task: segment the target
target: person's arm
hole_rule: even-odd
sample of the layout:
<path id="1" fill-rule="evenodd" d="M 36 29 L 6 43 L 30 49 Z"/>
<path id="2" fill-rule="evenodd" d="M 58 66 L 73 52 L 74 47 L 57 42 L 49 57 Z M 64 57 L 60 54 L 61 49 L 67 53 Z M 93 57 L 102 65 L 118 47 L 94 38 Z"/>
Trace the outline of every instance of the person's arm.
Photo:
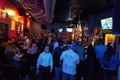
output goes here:
<path id="1" fill-rule="evenodd" d="M 36 68 L 39 69 L 39 67 L 41 60 L 41 53 L 38 57 L 36 65 Z"/>
<path id="2" fill-rule="evenodd" d="M 78 55 L 76 58 L 76 64 L 79 64 L 80 63 L 80 59 Z"/>
<path id="3" fill-rule="evenodd" d="M 64 57 L 64 53 L 62 53 L 60 57 L 60 64 L 62 64 L 63 58 Z"/>

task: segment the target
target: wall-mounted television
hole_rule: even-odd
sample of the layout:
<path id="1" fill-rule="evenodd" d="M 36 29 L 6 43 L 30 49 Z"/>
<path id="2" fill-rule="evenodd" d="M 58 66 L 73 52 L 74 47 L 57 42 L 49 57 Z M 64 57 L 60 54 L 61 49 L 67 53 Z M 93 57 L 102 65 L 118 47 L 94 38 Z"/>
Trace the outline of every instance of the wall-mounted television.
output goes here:
<path id="1" fill-rule="evenodd" d="M 111 29 L 112 29 L 112 23 L 113 25 L 112 17 L 107 18 L 103 19 L 102 18 L 101 23 L 102 29 L 104 30 L 108 29 L 106 30 Z"/>

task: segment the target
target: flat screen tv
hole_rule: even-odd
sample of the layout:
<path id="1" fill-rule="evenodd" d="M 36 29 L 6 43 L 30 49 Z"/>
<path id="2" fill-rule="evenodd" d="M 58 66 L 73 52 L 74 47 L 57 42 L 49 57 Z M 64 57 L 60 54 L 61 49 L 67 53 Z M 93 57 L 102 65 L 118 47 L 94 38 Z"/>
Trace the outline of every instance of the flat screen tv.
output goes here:
<path id="1" fill-rule="evenodd" d="M 102 29 L 104 30 L 108 29 L 106 30 L 111 29 L 112 29 L 112 23 L 113 25 L 112 17 L 107 18 L 103 19 L 102 18 L 101 23 Z"/>

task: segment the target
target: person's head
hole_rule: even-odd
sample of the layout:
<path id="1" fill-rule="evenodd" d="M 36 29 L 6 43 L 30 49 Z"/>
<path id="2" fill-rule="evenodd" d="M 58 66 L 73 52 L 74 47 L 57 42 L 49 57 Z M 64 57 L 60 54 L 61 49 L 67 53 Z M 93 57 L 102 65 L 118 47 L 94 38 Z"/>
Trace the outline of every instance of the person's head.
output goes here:
<path id="1" fill-rule="evenodd" d="M 45 52 L 49 52 L 50 50 L 48 45 L 46 46 L 45 46 L 44 50 Z"/>

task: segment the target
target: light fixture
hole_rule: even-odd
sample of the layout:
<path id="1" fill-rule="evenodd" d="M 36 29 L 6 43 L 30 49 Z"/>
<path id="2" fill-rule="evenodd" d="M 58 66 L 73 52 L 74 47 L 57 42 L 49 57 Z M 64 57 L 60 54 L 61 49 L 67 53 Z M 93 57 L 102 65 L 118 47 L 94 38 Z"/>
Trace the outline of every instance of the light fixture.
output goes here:
<path id="1" fill-rule="evenodd" d="M 16 16 L 16 12 L 14 10 L 10 9 L 5 9 L 5 12 L 10 16 Z"/>

